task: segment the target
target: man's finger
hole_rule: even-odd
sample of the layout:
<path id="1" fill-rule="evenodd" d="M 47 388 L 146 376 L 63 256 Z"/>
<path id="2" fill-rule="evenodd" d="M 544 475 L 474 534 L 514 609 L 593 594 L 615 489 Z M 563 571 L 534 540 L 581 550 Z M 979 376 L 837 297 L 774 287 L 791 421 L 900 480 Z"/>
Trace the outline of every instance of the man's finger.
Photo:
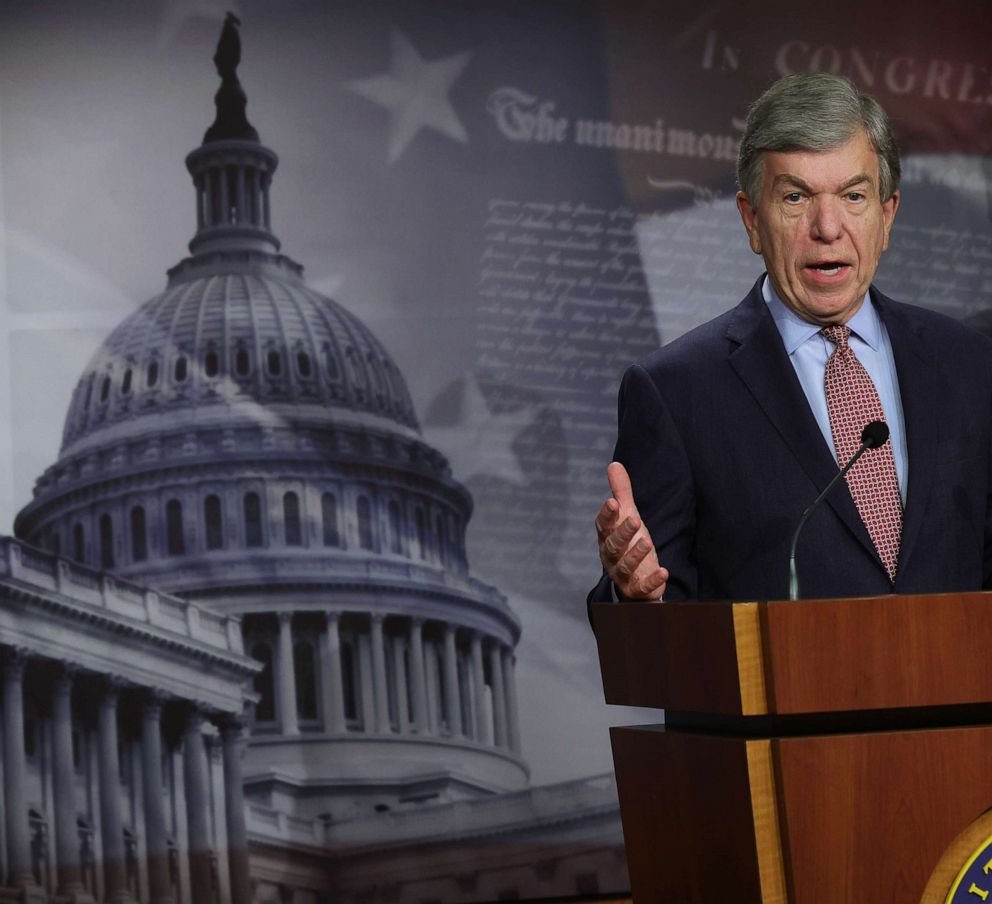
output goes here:
<path id="1" fill-rule="evenodd" d="M 620 514 L 620 506 L 615 499 L 611 498 L 605 501 L 598 512 L 595 520 L 595 524 L 597 532 L 601 541 L 611 532 L 616 528 L 618 519 Z"/>
<path id="2" fill-rule="evenodd" d="M 641 577 L 640 582 L 641 589 L 647 594 L 652 595 L 656 593 L 659 589 L 663 590 L 667 582 L 669 575 L 667 569 L 660 567 L 646 576 Z"/>
<path id="3" fill-rule="evenodd" d="M 646 574 L 641 572 L 635 572 L 629 584 L 626 595 L 632 599 L 643 599 L 658 600 L 663 596 L 668 578 L 668 571 L 660 566 Z"/>
<path id="4" fill-rule="evenodd" d="M 617 562 L 615 568 L 616 574 L 625 581 L 631 578 L 652 549 L 652 545 L 642 538 L 630 548 Z"/>
<path id="5" fill-rule="evenodd" d="M 611 532 L 605 539 L 602 544 L 602 549 L 604 564 L 609 565 L 617 563 L 626 552 L 634 534 L 623 528 L 626 522 L 619 529 Z"/>
<path id="6" fill-rule="evenodd" d="M 602 541 L 601 545 L 605 558 L 604 562 L 614 562 L 625 552 L 641 526 L 638 518 L 626 518 L 615 530 L 610 531 Z"/>
<path id="7" fill-rule="evenodd" d="M 612 494 L 623 509 L 634 509 L 634 505 L 631 482 L 626 468 L 619 462 L 614 461 L 607 467 L 607 475 Z"/>

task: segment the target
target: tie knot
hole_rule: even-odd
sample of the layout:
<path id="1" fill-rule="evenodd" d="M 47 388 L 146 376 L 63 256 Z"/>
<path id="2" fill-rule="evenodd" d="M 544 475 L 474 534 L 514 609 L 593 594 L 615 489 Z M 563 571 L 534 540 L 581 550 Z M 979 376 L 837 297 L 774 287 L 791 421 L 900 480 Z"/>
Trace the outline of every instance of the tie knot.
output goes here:
<path id="1" fill-rule="evenodd" d="M 822 328 L 820 332 L 825 338 L 836 345 L 840 349 L 847 349 L 849 339 L 851 332 L 851 328 L 845 325 L 832 324 Z"/>

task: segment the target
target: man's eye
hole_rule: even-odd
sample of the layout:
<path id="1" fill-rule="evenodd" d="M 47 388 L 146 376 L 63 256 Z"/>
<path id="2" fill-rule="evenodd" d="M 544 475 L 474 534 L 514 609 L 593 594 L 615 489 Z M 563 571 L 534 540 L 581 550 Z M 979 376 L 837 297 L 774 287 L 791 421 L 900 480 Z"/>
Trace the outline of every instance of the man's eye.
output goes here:
<path id="1" fill-rule="evenodd" d="M 799 203 L 802 199 L 802 194 L 799 192 L 791 192 L 785 195 L 785 201 L 788 203 Z"/>
<path id="2" fill-rule="evenodd" d="M 848 200 L 855 202 L 859 202 L 865 199 L 866 196 L 864 192 L 858 191 L 852 191 L 848 192 L 846 196 Z"/>

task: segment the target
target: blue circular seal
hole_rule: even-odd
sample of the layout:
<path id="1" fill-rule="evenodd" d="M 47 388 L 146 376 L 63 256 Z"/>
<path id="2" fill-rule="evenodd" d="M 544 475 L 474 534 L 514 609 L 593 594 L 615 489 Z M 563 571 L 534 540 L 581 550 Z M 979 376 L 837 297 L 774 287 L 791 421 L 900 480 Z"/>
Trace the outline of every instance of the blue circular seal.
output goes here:
<path id="1" fill-rule="evenodd" d="M 992 836 L 988 836 L 968 859 L 953 882 L 945 900 L 945 904 L 979 904 L 992 898 Z"/>

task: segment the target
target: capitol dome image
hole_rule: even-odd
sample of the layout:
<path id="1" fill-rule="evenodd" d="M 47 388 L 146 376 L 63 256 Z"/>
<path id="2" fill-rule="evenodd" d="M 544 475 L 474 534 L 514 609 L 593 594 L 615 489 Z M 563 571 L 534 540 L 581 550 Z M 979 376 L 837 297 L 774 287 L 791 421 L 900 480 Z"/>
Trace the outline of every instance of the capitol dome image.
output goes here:
<path id="1" fill-rule="evenodd" d="M 151 624 L 185 626 L 187 647 L 224 641 L 224 685 L 211 698 L 197 689 L 217 681 L 218 667 L 164 634 L 155 659 L 122 641 L 118 656 L 130 669 L 118 692 L 120 759 L 136 765 L 122 792 L 101 790 L 108 810 L 73 815 L 89 835 L 59 830 L 60 841 L 38 854 L 34 822 L 25 826 L 20 884 L 39 902 L 67 891 L 79 901 L 266 902 L 492 900 L 510 884 L 549 891 L 595 889 L 597 871 L 622 884 L 624 866 L 612 780 L 532 789 L 520 735 L 514 661 L 521 625 L 500 590 L 472 576 L 464 543 L 473 501 L 442 453 L 424 440 L 404 377 L 388 351 L 356 314 L 305 284 L 302 266 L 283 253 L 272 226 L 271 199 L 278 160 L 246 118 L 237 20 L 229 13 L 214 60 L 221 78 L 215 121 L 187 159 L 195 230 L 187 256 L 168 271 L 167 285 L 111 331 L 78 379 L 65 419 L 59 458 L 37 478 L 33 497 L 14 522 L 18 548 L 58 592 L 98 592 L 143 601 L 129 616 Z M 74 697 L 68 718 L 80 738 L 92 735 L 93 771 L 62 778 L 82 801 L 99 773 L 111 730 Z M 54 764 L 27 759 L 27 807 L 54 836 L 59 813 L 44 775 Z M 131 729 L 149 700 L 158 702 L 162 728 Z M 164 677 L 194 653 L 198 665 L 179 690 Z M 122 836 L 116 873 L 98 865 L 116 850 L 104 832 Z M 583 843 L 553 872 L 545 865 L 577 839 Z M 491 843 L 497 835 L 520 842 L 512 856 Z M 185 785 L 205 771 L 192 799 Z M 527 848 L 538 844 L 545 872 Z"/>

